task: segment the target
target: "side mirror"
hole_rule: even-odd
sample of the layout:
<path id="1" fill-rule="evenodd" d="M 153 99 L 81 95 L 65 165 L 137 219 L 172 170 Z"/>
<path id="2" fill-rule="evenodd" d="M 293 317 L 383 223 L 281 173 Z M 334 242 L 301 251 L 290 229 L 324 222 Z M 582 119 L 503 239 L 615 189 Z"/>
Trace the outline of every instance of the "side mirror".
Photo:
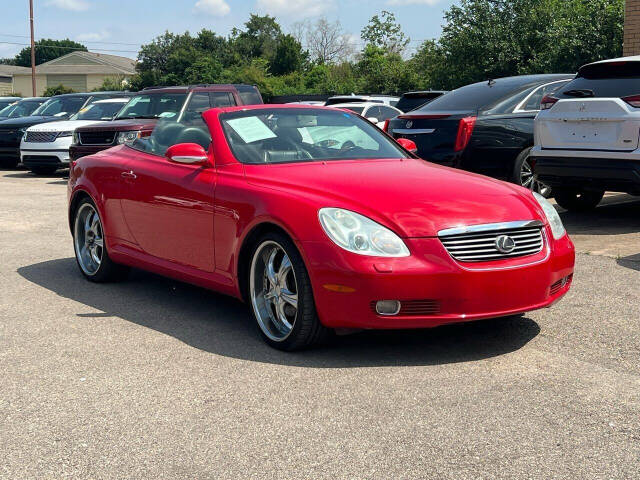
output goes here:
<path id="1" fill-rule="evenodd" d="M 208 155 L 201 145 L 193 143 L 182 143 L 171 146 L 167 149 L 165 156 L 168 161 L 176 163 L 196 165 L 206 165 L 208 162 Z"/>
<path id="2" fill-rule="evenodd" d="M 367 117 L 367 120 L 375 125 L 376 124 L 378 123 L 378 118 L 374 117 Z"/>
<path id="3" fill-rule="evenodd" d="M 397 143 L 401 145 L 404 149 L 409 151 L 410 152 L 415 154 L 417 151 L 417 146 L 414 141 L 404 138 L 398 138 L 400 139 L 396 139 Z"/>

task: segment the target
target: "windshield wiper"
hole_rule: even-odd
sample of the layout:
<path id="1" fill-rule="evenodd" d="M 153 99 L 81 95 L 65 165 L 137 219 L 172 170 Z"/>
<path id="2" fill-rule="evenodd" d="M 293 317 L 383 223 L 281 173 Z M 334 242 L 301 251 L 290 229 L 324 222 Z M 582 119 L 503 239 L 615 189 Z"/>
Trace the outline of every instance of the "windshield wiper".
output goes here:
<path id="1" fill-rule="evenodd" d="M 595 95 L 593 91 L 594 90 L 586 89 L 571 89 L 573 90 L 568 90 L 562 93 L 565 95 L 573 97 L 585 98 L 588 97 L 594 97 Z"/>

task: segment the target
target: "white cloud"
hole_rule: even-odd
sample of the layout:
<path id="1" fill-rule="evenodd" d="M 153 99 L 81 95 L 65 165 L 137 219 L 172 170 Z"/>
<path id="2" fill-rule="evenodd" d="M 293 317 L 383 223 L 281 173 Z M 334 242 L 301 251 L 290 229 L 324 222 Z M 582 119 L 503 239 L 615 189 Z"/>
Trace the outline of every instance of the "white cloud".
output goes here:
<path id="1" fill-rule="evenodd" d="M 387 0 L 387 4 L 390 5 L 400 6 L 405 5 L 427 5 L 432 6 L 440 2 L 440 0 Z"/>
<path id="2" fill-rule="evenodd" d="M 89 3 L 85 0 L 50 0 L 45 4 L 48 6 L 52 6 L 60 8 L 65 10 L 78 11 L 84 11 L 89 9 Z"/>
<path id="3" fill-rule="evenodd" d="M 314 17 L 319 15 L 334 7 L 334 0 L 257 0 L 256 4 L 256 8 L 274 16 L 278 15 L 293 18 L 305 18 Z"/>
<path id="4" fill-rule="evenodd" d="M 76 36 L 76 40 L 81 41 L 102 41 L 109 38 L 111 36 L 109 32 L 105 30 L 98 31 L 100 32 L 83 33 Z"/>
<path id="5" fill-rule="evenodd" d="M 198 0 L 194 7 L 194 12 L 213 16 L 223 16 L 227 15 L 230 11 L 230 7 L 228 3 L 224 0 Z"/>

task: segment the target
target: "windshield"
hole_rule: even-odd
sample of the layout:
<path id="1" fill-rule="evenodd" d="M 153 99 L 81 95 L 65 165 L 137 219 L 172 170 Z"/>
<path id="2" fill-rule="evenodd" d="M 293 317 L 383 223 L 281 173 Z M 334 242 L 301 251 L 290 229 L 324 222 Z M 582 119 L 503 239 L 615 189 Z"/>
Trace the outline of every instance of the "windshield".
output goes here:
<path id="1" fill-rule="evenodd" d="M 116 114 L 120 111 L 125 104 L 124 102 L 107 102 L 103 103 L 94 103 L 86 107 L 81 109 L 78 113 L 71 117 L 71 120 L 112 120 Z"/>
<path id="2" fill-rule="evenodd" d="M 361 115 L 363 113 L 364 109 L 364 107 L 348 106 L 344 106 L 342 107 L 337 107 L 344 109 L 349 110 Z"/>
<path id="3" fill-rule="evenodd" d="M 8 118 L 16 118 L 31 115 L 36 108 L 41 105 L 42 101 L 20 101 L 6 107 L 0 111 L 0 116 Z"/>
<path id="4" fill-rule="evenodd" d="M 177 115 L 181 109 L 187 97 L 187 93 L 151 93 L 134 96 L 116 117 L 116 119 L 148 118 L 171 118 Z"/>
<path id="5" fill-rule="evenodd" d="M 73 114 L 79 111 L 86 101 L 87 97 L 62 97 L 58 98 L 54 97 L 44 103 L 32 113 L 33 115 L 46 116 L 65 116 Z"/>
<path id="6" fill-rule="evenodd" d="M 229 113 L 220 116 L 225 135 L 232 151 L 238 161 L 252 164 L 302 162 L 321 160 L 374 159 L 381 158 L 407 158 L 407 154 L 376 127 L 359 117 L 348 112 L 314 109 L 293 108 L 289 109 L 262 109 Z"/>

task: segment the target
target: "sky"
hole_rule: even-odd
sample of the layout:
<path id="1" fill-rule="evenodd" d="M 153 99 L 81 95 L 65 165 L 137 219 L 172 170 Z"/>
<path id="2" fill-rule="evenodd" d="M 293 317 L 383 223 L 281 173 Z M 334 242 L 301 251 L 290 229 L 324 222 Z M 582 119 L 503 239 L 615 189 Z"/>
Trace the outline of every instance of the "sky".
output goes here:
<path id="1" fill-rule="evenodd" d="M 195 33 L 204 27 L 226 36 L 233 27 L 242 27 L 251 13 L 274 15 L 286 32 L 296 22 L 323 16 L 332 21 L 339 20 L 345 31 L 353 36 L 354 42 L 361 42 L 359 35 L 362 28 L 373 15 L 385 10 L 393 12 L 407 35 L 411 38 L 410 49 L 414 49 L 425 39 L 437 38 L 440 34 L 444 11 L 458 0 L 207 0 L 34 0 L 35 38 L 69 38 L 85 44 L 90 50 L 135 58 L 140 45 L 147 43 L 166 30 L 176 33 L 187 31 Z M 0 37 L 0 58 L 12 57 L 29 43 L 29 15 L 28 0 L 2 0 L 3 19 Z"/>

